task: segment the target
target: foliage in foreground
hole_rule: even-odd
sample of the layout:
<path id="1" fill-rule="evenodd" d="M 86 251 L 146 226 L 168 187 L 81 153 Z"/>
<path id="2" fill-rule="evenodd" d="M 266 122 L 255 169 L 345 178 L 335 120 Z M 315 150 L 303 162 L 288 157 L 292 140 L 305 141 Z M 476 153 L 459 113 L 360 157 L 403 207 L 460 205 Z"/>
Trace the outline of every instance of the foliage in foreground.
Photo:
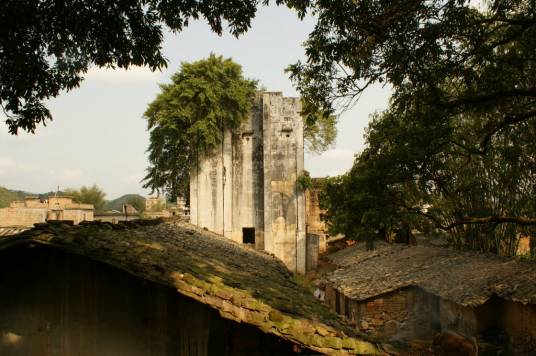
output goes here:
<path id="1" fill-rule="evenodd" d="M 451 242 L 457 246 L 503 253 L 513 253 L 517 234 L 534 235 L 533 227 L 536 223 L 535 157 L 536 109 L 536 2 L 527 0 L 509 1 L 490 1 L 485 9 L 478 10 L 465 1 L 434 0 L 423 2 L 365 0 L 357 2 L 318 2 L 320 19 L 307 44 L 308 62 L 295 64 L 290 70 L 305 98 L 325 110 L 334 110 L 337 104 L 354 100 L 372 83 L 388 83 L 394 91 L 388 111 L 375 115 L 366 135 L 367 147 L 356 159 L 354 166 L 348 174 L 330 181 L 326 187 L 325 200 L 332 229 L 360 238 L 382 235 L 390 228 L 402 225 L 416 226 L 423 230 L 438 229 L 448 231 Z"/>
<path id="2" fill-rule="evenodd" d="M 39 124 L 44 124 L 53 117 L 43 101 L 78 87 L 82 81 L 85 73 L 93 66 L 101 67 L 126 68 L 133 66 L 148 66 L 152 71 L 166 66 L 167 62 L 162 52 L 163 36 L 165 29 L 180 33 L 192 20 L 204 19 L 215 33 L 222 34 L 224 28 L 236 37 L 248 30 L 259 6 L 268 4 L 269 0 L 206 0 L 192 1 L 170 0 L 110 1 L 81 0 L 76 1 L 36 0 L 32 1 L 4 0 L 0 2 L 0 99 L 0 105 L 7 117 L 6 123 L 10 132 L 16 135 L 19 129 L 34 133 Z M 276 5 L 284 4 L 299 11 L 299 17 L 303 17 L 308 0 L 275 0 Z"/>

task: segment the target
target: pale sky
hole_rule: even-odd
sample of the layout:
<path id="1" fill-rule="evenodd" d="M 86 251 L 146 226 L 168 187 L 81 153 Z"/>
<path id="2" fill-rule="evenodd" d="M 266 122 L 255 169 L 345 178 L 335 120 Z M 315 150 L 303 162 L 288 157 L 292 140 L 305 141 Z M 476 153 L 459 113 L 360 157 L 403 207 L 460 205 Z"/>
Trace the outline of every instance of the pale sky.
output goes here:
<path id="1" fill-rule="evenodd" d="M 146 153 L 149 137 L 142 115 L 148 103 L 153 100 L 159 91 L 158 84 L 169 81 L 170 76 L 179 69 L 180 62 L 206 58 L 211 52 L 231 58 L 242 66 L 247 77 L 259 80 L 262 85 L 271 91 L 282 91 L 285 96 L 298 96 L 284 69 L 290 64 L 304 58 L 303 43 L 314 24 L 314 19 L 299 20 L 293 12 L 284 7 L 260 8 L 250 31 L 237 39 L 227 34 L 220 37 L 212 33 L 204 22 L 192 22 L 189 27 L 179 34 L 166 34 L 163 48 L 169 65 L 164 71 L 153 73 L 144 68 L 137 68 L 127 71 L 115 71 L 95 68 L 89 71 L 81 87 L 49 101 L 48 106 L 54 118 L 46 127 L 39 126 L 35 135 L 21 133 L 17 136 L 10 136 L 4 124 L 0 124 L 0 186 L 37 193 L 54 190 L 59 185 L 61 189 L 96 184 L 106 192 L 109 200 L 128 193 L 148 194 L 140 182 L 147 166 Z M 387 108 L 389 89 L 373 87 L 363 95 L 355 107 L 341 115 L 338 125 L 339 133 L 335 147 L 320 155 L 306 155 L 305 168 L 314 176 L 333 176 L 346 172 L 352 165 L 354 154 L 362 149 L 364 129 L 367 125 L 370 113 Z"/>

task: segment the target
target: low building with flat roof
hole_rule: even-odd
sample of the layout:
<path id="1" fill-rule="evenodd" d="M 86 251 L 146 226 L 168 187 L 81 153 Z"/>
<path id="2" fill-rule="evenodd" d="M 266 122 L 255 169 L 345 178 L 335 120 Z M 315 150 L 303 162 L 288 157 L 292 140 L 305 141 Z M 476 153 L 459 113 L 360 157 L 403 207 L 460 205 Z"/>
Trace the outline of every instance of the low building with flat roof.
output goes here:
<path id="1" fill-rule="evenodd" d="M 36 196 L 28 196 L 22 201 L 15 201 L 11 202 L 9 207 L 0 209 L 0 227 L 31 227 L 36 223 L 41 223 L 52 220 L 58 220 L 71 221 L 76 225 L 83 221 L 93 221 L 94 211 L 94 206 L 91 204 L 85 204 L 74 202 L 72 197 L 66 196 L 54 196 L 47 199 L 43 200 Z"/>

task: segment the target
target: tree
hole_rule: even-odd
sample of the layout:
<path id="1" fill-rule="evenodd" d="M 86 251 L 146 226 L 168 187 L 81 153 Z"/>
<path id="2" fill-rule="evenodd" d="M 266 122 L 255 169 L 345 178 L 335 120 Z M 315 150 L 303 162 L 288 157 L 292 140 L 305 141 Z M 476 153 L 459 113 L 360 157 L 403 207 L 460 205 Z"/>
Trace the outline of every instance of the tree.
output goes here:
<path id="1" fill-rule="evenodd" d="M 174 74 L 170 84 L 161 85 L 161 92 L 154 101 L 150 103 L 145 113 L 150 133 L 150 145 L 148 149 L 150 166 L 144 179 L 144 187 L 167 193 L 171 201 L 176 200 L 177 196 L 188 197 L 190 168 L 200 154 L 209 154 L 221 142 L 224 129 L 236 129 L 248 116 L 251 108 L 256 82 L 243 77 L 241 66 L 230 60 L 212 54 L 209 58 L 191 63 L 182 63 L 180 71 Z"/>
<path id="2" fill-rule="evenodd" d="M 90 0 L 73 1 L 39 0 L 3 0 L 0 4 L 0 102 L 7 117 L 6 122 L 11 133 L 16 134 L 20 128 L 33 133 L 38 124 L 44 124 L 53 117 L 42 101 L 57 96 L 62 91 L 69 91 L 79 86 L 84 74 L 91 66 L 119 68 L 128 68 L 133 65 L 147 66 L 153 70 L 166 66 L 166 60 L 162 53 L 163 32 L 165 27 L 174 32 L 179 32 L 193 20 L 204 18 L 215 33 L 222 34 L 224 26 L 235 36 L 247 31 L 260 1 L 254 0 L 201 0 L 197 1 L 165 0 L 98 1 Z M 275 0 L 276 5 L 285 4 L 298 10 L 303 17 L 307 0 Z M 267 5 L 270 0 L 263 0 L 262 4 Z"/>
<path id="3" fill-rule="evenodd" d="M 476 126 L 481 124 L 480 118 L 467 116 L 450 122 L 448 126 L 436 127 L 432 120 L 418 121 L 410 108 L 399 112 L 394 105 L 390 110 L 375 116 L 369 126 L 366 137 L 367 146 L 363 153 L 358 155 L 351 171 L 342 177 L 329 180 L 323 196 L 323 206 L 328 209 L 327 215 L 332 232 L 341 232 L 358 239 L 376 237 L 385 238 L 385 232 L 408 226 L 424 231 L 438 229 L 446 230 L 448 239 L 454 246 L 504 254 L 515 254 L 518 234 L 533 235 L 535 231 L 536 171 L 535 166 L 536 146 L 531 138 L 536 134 L 536 123 L 530 122 L 504 130 L 494 136 L 486 155 L 467 155 L 460 151 L 457 142 Z M 432 142 L 428 141 L 429 136 L 437 137 Z"/>
<path id="4" fill-rule="evenodd" d="M 94 205 L 95 211 L 102 211 L 106 203 L 105 197 L 106 195 L 97 185 L 89 186 L 82 186 L 79 190 L 73 189 L 66 189 L 64 193 L 67 195 L 72 197 L 74 201 L 79 203 L 90 204 Z"/>
<path id="5" fill-rule="evenodd" d="M 336 125 L 337 121 L 337 116 L 325 111 L 320 110 L 309 102 L 302 100 L 302 110 L 301 114 L 304 120 L 304 137 L 306 150 L 311 153 L 321 153 L 325 151 L 334 144 L 337 134 L 337 129 Z"/>
<path id="6" fill-rule="evenodd" d="M 411 213 L 430 219 L 437 227 L 465 236 L 459 240 L 463 245 L 484 246 L 483 239 L 471 236 L 470 230 L 487 230 L 486 236 L 493 239 L 497 231 L 536 224 L 536 214 L 529 201 L 535 197 L 530 181 L 535 179 L 531 165 L 535 143 L 531 138 L 536 119 L 536 2 L 527 0 L 489 1 L 482 11 L 462 0 L 399 1 L 373 0 L 348 1 L 333 2 L 316 1 L 311 4 L 319 19 L 306 44 L 307 62 L 294 64 L 288 69 L 304 99 L 328 113 L 353 104 L 372 83 L 385 83 L 394 88 L 389 110 L 376 116 L 367 133 L 367 148 L 357 159 L 351 172 L 335 184 L 352 197 L 339 208 L 332 200 L 332 217 L 341 227 L 358 220 L 365 235 L 378 230 L 386 224 L 404 221 Z M 505 231 L 499 234 L 503 237 L 513 233 Z"/>

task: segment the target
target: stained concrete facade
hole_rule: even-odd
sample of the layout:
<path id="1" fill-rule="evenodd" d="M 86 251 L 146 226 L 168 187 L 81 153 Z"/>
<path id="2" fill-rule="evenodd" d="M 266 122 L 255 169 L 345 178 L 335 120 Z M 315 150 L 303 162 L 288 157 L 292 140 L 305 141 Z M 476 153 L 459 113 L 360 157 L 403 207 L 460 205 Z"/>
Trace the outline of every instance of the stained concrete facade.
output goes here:
<path id="1" fill-rule="evenodd" d="M 190 211 L 192 223 L 223 235 L 237 242 L 254 244 L 257 249 L 268 251 L 280 258 L 290 270 L 304 273 L 306 268 L 305 209 L 304 191 L 297 186 L 297 178 L 303 174 L 304 164 L 303 122 L 300 115 L 301 103 L 299 98 L 288 98 L 277 92 L 260 92 L 255 95 L 253 110 L 249 118 L 238 130 L 224 132 L 221 147 L 209 154 L 199 155 L 197 162 L 191 173 L 190 188 Z"/>

